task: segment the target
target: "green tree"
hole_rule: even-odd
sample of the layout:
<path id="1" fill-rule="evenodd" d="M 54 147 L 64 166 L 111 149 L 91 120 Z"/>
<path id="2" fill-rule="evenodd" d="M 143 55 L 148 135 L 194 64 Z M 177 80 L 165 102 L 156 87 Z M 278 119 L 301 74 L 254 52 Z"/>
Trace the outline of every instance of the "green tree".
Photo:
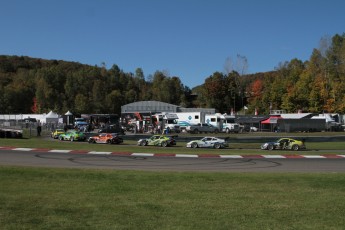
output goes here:
<path id="1" fill-rule="evenodd" d="M 231 87 L 229 87 L 228 82 L 223 74 L 219 72 L 215 72 L 214 74 L 209 77 L 205 79 L 204 87 L 205 89 L 205 94 L 207 105 L 207 107 L 211 107 L 215 108 L 219 111 L 223 112 L 227 110 L 230 105 L 223 101 L 226 96 L 227 98 L 231 98 L 231 93 L 234 93 L 230 91 L 227 90 L 230 89 L 231 91 Z"/>
<path id="2" fill-rule="evenodd" d="M 89 113 L 90 109 L 90 105 L 89 100 L 85 95 L 78 93 L 75 98 L 75 107 L 74 109 L 76 113 L 81 114 L 85 113 Z"/>
<path id="3" fill-rule="evenodd" d="M 119 90 L 113 90 L 113 91 L 109 93 L 106 97 L 105 104 L 106 102 L 106 106 L 108 109 L 109 113 L 119 114 L 121 111 L 121 106 L 123 105 L 122 100 L 123 102 L 124 98 Z"/>

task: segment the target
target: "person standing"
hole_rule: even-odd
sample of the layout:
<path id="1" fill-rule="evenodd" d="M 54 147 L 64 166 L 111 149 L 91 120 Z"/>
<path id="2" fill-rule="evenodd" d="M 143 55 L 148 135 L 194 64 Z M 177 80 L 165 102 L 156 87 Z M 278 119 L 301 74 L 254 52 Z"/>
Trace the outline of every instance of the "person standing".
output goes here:
<path id="1" fill-rule="evenodd" d="M 42 127 L 41 127 L 40 123 L 38 123 L 37 128 L 37 136 L 41 136 Z"/>

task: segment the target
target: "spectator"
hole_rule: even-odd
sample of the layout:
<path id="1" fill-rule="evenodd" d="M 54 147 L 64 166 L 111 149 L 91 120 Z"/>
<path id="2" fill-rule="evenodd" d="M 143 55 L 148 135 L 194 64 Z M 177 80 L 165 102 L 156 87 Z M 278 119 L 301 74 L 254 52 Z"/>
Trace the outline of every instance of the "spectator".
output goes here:
<path id="1" fill-rule="evenodd" d="M 42 129 L 40 124 L 38 124 L 37 127 L 37 136 L 41 136 L 41 131 Z"/>

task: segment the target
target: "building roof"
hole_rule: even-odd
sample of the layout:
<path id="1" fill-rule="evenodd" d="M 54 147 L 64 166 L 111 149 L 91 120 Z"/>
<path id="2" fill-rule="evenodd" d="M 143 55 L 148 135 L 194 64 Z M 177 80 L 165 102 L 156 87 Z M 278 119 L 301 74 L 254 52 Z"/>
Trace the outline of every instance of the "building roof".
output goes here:
<path id="1" fill-rule="evenodd" d="M 269 118 L 269 116 L 237 116 L 239 117 L 235 117 L 237 118 L 235 119 L 237 123 L 245 123 L 247 124 L 260 123 L 260 122 L 265 120 Z"/>
<path id="2" fill-rule="evenodd" d="M 121 112 L 122 114 L 139 112 L 140 113 L 150 113 L 154 114 L 155 113 L 168 112 L 172 113 L 181 112 L 200 112 L 215 113 L 215 109 L 213 108 L 187 108 L 181 107 L 176 105 L 158 101 L 138 101 L 140 102 L 136 102 L 130 103 L 126 105 L 121 106 Z"/>
<path id="3" fill-rule="evenodd" d="M 307 118 L 311 118 L 313 115 L 313 113 L 284 113 L 279 115 L 281 116 L 281 117 L 285 119 L 296 119 Z"/>
<path id="4" fill-rule="evenodd" d="M 176 112 L 178 107 L 178 106 L 171 104 L 163 102 L 155 101 L 138 101 L 140 102 L 135 102 L 125 105 L 121 106 L 121 112 L 122 114 L 127 113 L 132 113 L 136 112 L 147 113 L 168 112 Z"/>

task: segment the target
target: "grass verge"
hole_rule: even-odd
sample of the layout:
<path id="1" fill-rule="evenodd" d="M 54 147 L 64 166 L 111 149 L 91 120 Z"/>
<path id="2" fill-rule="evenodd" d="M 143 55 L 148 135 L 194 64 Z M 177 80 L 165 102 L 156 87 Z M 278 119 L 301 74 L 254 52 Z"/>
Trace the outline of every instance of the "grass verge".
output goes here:
<path id="1" fill-rule="evenodd" d="M 138 229 L 322 229 L 342 229 L 345 225 L 345 174 L 297 174 L 283 173 L 277 174 L 261 173 L 257 174 L 245 173 L 188 173 L 113 171 L 99 170 L 50 169 L 11 167 L 0 167 L 0 229 Z"/>

